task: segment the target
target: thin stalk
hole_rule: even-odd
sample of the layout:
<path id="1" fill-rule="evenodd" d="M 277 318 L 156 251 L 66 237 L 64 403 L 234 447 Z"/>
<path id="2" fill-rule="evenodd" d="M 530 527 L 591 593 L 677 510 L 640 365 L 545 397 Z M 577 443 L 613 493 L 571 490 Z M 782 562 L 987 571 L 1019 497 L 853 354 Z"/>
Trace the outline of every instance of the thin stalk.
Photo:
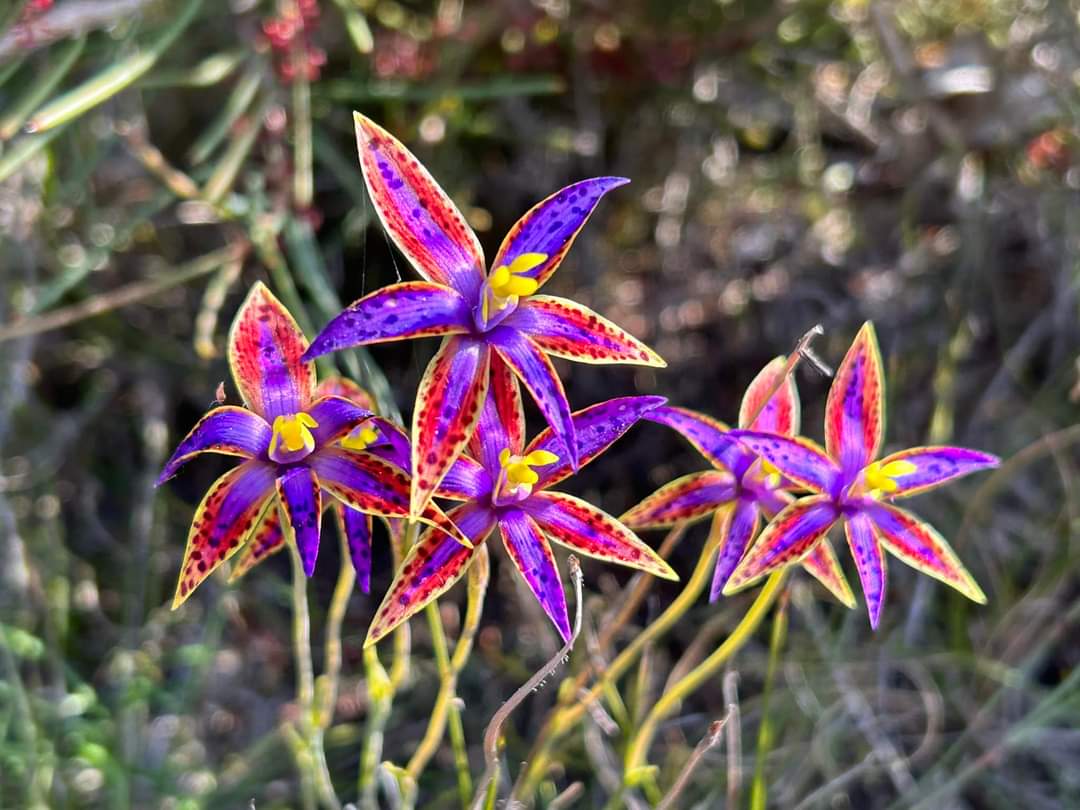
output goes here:
<path id="1" fill-rule="evenodd" d="M 773 619 L 768 660 L 762 698 L 762 716 L 758 735 L 754 774 L 751 787 L 750 802 L 751 810 L 765 810 L 767 802 L 767 788 L 765 780 L 765 762 L 775 737 L 772 720 L 769 713 L 769 705 L 776 674 L 779 664 L 780 654 L 785 642 L 788 623 L 788 600 L 786 590 Z"/>
<path id="2" fill-rule="evenodd" d="M 303 211 L 311 207 L 313 199 L 313 160 L 311 102 L 311 90 L 307 75 L 305 47 L 302 43 L 302 38 L 298 37 L 294 46 L 292 55 L 295 71 L 292 86 L 294 176 L 293 196 L 297 209 Z"/>
<path id="3" fill-rule="evenodd" d="M 394 688 L 389 677 L 378 658 L 375 646 L 365 647 L 363 652 L 369 707 L 359 766 L 358 783 L 359 807 L 363 810 L 378 810 L 376 772 L 381 758 L 386 726 L 388 721 L 393 700 Z"/>
<path id="4" fill-rule="evenodd" d="M 787 572 L 786 568 L 772 573 L 746 613 L 722 645 L 681 680 L 665 691 L 638 729 L 627 750 L 625 772 L 629 778 L 645 765 L 648 749 L 661 721 L 678 709 L 683 699 L 694 692 L 718 673 L 724 665 L 752 636 L 781 591 Z"/>
<path id="5" fill-rule="evenodd" d="M 298 719 L 288 736 L 301 779 L 302 795 L 305 807 L 314 806 L 313 799 L 316 766 L 311 739 L 313 724 L 314 679 L 310 643 L 310 619 L 307 595 L 307 580 L 299 554 L 294 542 L 288 542 L 288 548 L 292 572 L 292 583 L 291 592 L 293 623 L 292 629 L 298 715 Z M 282 525 L 287 526 L 289 522 L 282 517 Z"/>
<path id="6" fill-rule="evenodd" d="M 355 571 L 350 561 L 346 539 L 343 532 L 338 532 L 341 551 L 339 574 L 328 610 L 326 619 L 324 665 L 323 672 L 316 682 L 315 716 L 318 727 L 324 730 L 328 728 L 332 721 L 338 693 L 342 663 L 342 646 L 341 633 L 344 619 L 350 597 L 355 584 Z"/>

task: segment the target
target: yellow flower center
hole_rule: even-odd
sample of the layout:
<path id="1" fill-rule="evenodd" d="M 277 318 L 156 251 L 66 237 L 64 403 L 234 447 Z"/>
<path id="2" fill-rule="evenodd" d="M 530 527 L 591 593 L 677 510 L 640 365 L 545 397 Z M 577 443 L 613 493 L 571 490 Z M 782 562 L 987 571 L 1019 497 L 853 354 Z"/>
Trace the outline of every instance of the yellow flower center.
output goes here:
<path id="1" fill-rule="evenodd" d="M 340 441 L 341 445 L 346 448 L 357 450 L 365 450 L 377 440 L 379 436 L 378 430 L 372 426 L 366 425 L 361 425 Z"/>
<path id="2" fill-rule="evenodd" d="M 524 456 L 513 455 L 507 447 L 500 452 L 499 459 L 503 477 L 511 493 L 518 497 L 524 497 L 531 493 L 532 487 L 539 479 L 538 473 L 534 471 L 532 467 L 552 464 L 558 461 L 559 457 L 553 453 L 543 450 L 536 450 Z"/>
<path id="3" fill-rule="evenodd" d="M 766 459 L 761 457 L 762 475 L 762 479 L 767 487 L 771 489 L 777 488 L 780 484 L 782 480 L 782 475 L 779 469 Z"/>
<path id="4" fill-rule="evenodd" d="M 273 457 L 286 453 L 291 454 L 305 450 L 309 453 L 314 449 L 315 441 L 310 429 L 319 426 L 315 419 L 305 412 L 300 412 L 292 415 L 280 415 L 273 421 L 269 454 Z"/>
<path id="5" fill-rule="evenodd" d="M 899 486 L 895 479 L 896 477 L 911 474 L 917 470 L 917 465 L 907 460 L 900 459 L 884 464 L 880 461 L 870 464 L 864 471 L 865 486 L 872 496 L 883 494 L 889 494 L 895 492 Z"/>
<path id="6" fill-rule="evenodd" d="M 539 286 L 538 280 L 524 275 L 545 262 L 548 258 L 548 254 L 536 253 L 523 253 L 518 256 L 508 265 L 500 265 L 491 272 L 487 282 L 491 294 L 483 296 L 484 318 L 489 317 L 491 307 L 500 310 L 517 303 L 520 298 L 535 293 Z"/>

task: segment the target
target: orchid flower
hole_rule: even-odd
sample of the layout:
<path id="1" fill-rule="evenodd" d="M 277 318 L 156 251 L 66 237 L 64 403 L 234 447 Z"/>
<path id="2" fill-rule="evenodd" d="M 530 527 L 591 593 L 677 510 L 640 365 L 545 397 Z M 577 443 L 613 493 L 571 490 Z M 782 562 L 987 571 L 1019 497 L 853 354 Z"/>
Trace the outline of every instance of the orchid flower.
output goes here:
<path id="1" fill-rule="evenodd" d="M 374 618 L 365 645 L 374 644 L 453 585 L 465 573 L 479 546 L 497 526 L 509 557 L 565 641 L 571 633 L 563 587 L 549 540 L 576 552 L 636 568 L 667 579 L 678 577 L 661 557 L 613 517 L 581 499 L 548 489 L 573 474 L 571 463 L 557 453 L 562 450 L 561 438 L 549 427 L 525 447 L 522 403 L 515 375 L 499 360 L 493 361 L 492 382 L 467 453 L 460 456 L 436 494 L 464 502 L 449 512 L 451 519 L 473 543 L 471 550 L 430 530 L 423 534 L 408 554 Z M 588 463 L 607 448 L 646 413 L 664 402 L 662 397 L 628 397 L 607 401 L 571 414 L 579 445 L 581 466 Z"/>
<path id="2" fill-rule="evenodd" d="M 567 299 L 536 294 L 557 268 L 603 194 L 629 181 L 614 177 L 593 178 L 570 185 L 537 204 L 518 221 L 505 238 L 487 275 L 480 243 L 452 201 L 419 162 L 397 139 L 358 112 L 355 119 L 361 166 L 370 197 L 389 236 L 424 280 L 391 285 L 354 302 L 325 327 L 306 354 L 308 359 L 348 347 L 426 336 L 445 336 L 420 383 L 412 422 L 411 504 L 414 514 L 427 503 L 473 433 L 485 399 L 494 358 L 499 358 L 521 379 L 555 434 L 560 455 L 576 470 L 578 453 L 570 407 L 549 355 L 590 363 L 631 363 L 662 367 L 666 363 L 643 343 L 592 311 Z"/>
<path id="3" fill-rule="evenodd" d="M 207 576 L 248 542 L 264 543 L 284 525 L 286 537 L 295 543 L 308 576 L 313 572 L 319 544 L 323 490 L 350 507 L 387 517 L 408 517 L 409 479 L 404 469 L 372 453 L 344 447 L 338 441 L 372 417 L 371 411 L 339 396 L 315 397 L 315 365 L 301 359 L 309 344 L 293 318 L 265 286 L 258 282 L 251 290 L 231 326 L 228 351 L 231 374 L 246 407 L 222 406 L 211 409 L 179 445 L 159 476 L 158 486 L 174 476 L 187 461 L 203 452 L 215 452 L 245 459 L 213 484 L 195 511 L 173 606 L 178 607 Z M 438 507 L 431 504 L 420 518 L 455 537 L 457 542 L 468 543 Z"/>
<path id="4" fill-rule="evenodd" d="M 649 412 L 644 418 L 668 426 L 683 435 L 713 466 L 713 470 L 686 475 L 664 486 L 619 518 L 626 525 L 635 529 L 665 527 L 713 515 L 712 532 L 719 546 L 709 600 L 715 602 L 758 531 L 762 514 L 769 520 L 792 502 L 791 485 L 777 470 L 730 437 L 728 426 L 703 414 L 688 409 L 664 405 Z M 778 377 L 785 374 L 786 357 L 778 357 L 765 366 L 748 386 L 739 410 L 739 426 L 790 436 L 799 433 L 800 403 L 795 381 L 789 373 L 777 388 Z M 854 597 L 829 542 L 819 543 L 802 561 L 803 566 L 843 604 L 854 608 Z M 761 402 L 774 391 L 766 406 Z"/>
<path id="5" fill-rule="evenodd" d="M 756 430 L 733 431 L 731 435 L 795 483 L 814 493 L 789 505 L 767 527 L 733 573 L 723 592 L 734 592 L 770 572 L 801 559 L 818 547 L 836 522 L 842 521 L 866 599 L 872 629 L 878 626 L 886 588 L 885 550 L 918 570 L 954 588 L 975 602 L 985 603 L 986 597 L 943 537 L 935 529 L 911 513 L 893 504 L 893 500 L 918 494 L 975 471 L 997 466 L 999 459 L 986 453 L 957 447 L 925 446 L 902 450 L 878 460 L 884 432 L 884 377 L 879 347 L 872 323 L 866 322 L 858 334 L 835 377 L 827 399 L 825 422 L 826 448 L 806 439 Z"/>

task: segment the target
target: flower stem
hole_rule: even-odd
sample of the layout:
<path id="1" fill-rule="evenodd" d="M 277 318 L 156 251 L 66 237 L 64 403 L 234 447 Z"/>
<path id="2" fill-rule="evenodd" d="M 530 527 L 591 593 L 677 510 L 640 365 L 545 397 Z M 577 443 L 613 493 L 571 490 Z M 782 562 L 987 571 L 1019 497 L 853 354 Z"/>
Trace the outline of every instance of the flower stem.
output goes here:
<path id="1" fill-rule="evenodd" d="M 737 626 L 720 647 L 684 677 L 667 689 L 650 711 L 627 748 L 624 771 L 628 778 L 645 766 L 648 749 L 661 721 L 678 709 L 683 699 L 694 692 L 715 675 L 728 661 L 752 636 L 782 589 L 787 568 L 775 572 L 771 575 Z"/>
<path id="2" fill-rule="evenodd" d="M 788 591 L 785 591 L 774 615 L 770 638 L 770 648 L 763 691 L 761 712 L 762 716 L 758 735 L 754 774 L 751 789 L 750 804 L 751 810 L 765 810 L 767 801 L 767 789 L 765 781 L 765 760 L 771 748 L 775 736 L 772 720 L 769 713 L 769 704 L 780 659 L 780 654 L 786 639 L 788 620 Z"/>
<path id="3" fill-rule="evenodd" d="M 315 682 L 315 716 L 318 727 L 325 730 L 331 725 L 337 700 L 342 662 L 342 644 L 341 633 L 345 615 L 355 582 L 355 571 L 349 559 L 347 541 L 343 532 L 339 532 L 341 551 L 339 574 L 327 613 L 325 635 L 324 667 L 323 672 Z"/>

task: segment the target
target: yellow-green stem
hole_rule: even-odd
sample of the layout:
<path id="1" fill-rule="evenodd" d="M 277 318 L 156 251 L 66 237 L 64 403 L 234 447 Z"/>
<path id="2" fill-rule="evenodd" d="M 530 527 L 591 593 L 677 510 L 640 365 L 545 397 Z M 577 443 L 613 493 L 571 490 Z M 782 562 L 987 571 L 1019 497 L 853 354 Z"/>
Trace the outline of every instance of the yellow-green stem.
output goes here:
<path id="1" fill-rule="evenodd" d="M 343 531 L 339 531 L 339 539 L 341 548 L 339 573 L 327 614 L 325 636 L 324 669 L 316 684 L 316 722 L 321 729 L 327 729 L 331 724 L 337 700 L 342 662 L 342 643 L 341 634 L 344 618 L 355 582 L 355 571 L 351 562 L 346 539 Z"/>
<path id="2" fill-rule="evenodd" d="M 781 569 L 771 575 L 735 629 L 716 651 L 666 691 L 654 706 L 637 731 L 627 750 L 624 773 L 629 777 L 640 770 L 645 765 L 648 750 L 660 722 L 678 709 L 683 699 L 698 689 L 707 681 L 716 675 L 732 656 L 746 643 L 756 630 L 780 592 L 786 575 L 786 569 Z"/>
<path id="3" fill-rule="evenodd" d="M 765 810 L 767 799 L 767 788 L 765 780 L 765 760 L 772 746 L 774 735 L 773 725 L 769 712 L 769 705 L 776 674 L 787 631 L 788 599 L 786 593 L 780 603 L 774 616 L 770 639 L 770 649 L 762 698 L 761 721 L 758 737 L 750 802 L 751 810 Z"/>

